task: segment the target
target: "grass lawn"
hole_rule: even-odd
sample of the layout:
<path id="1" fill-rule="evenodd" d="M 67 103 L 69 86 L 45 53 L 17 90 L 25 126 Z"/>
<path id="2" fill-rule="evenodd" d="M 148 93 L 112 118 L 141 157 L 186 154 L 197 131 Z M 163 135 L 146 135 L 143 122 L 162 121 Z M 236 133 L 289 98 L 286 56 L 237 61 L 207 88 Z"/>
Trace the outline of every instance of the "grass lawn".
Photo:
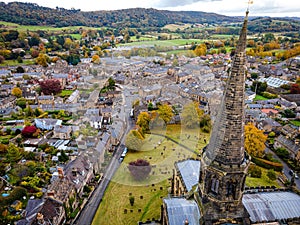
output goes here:
<path id="1" fill-rule="evenodd" d="M 255 96 L 254 101 L 264 100 L 268 100 L 268 98 L 266 98 L 260 95 L 256 94 L 256 98 Z"/>
<path id="2" fill-rule="evenodd" d="M 96 214 L 92 223 L 92 225 L 105 224 L 109 221 L 109 225 L 136 225 L 138 221 L 145 221 L 154 219 L 158 220 L 160 217 L 160 207 L 162 204 L 162 197 L 167 196 L 168 192 L 167 190 L 170 185 L 168 180 L 166 180 L 159 183 L 153 185 L 141 186 L 128 186 L 113 182 L 110 183 L 105 193 L 105 195 Z M 130 193 L 134 198 L 134 204 L 135 205 L 131 206 L 129 201 Z"/>
<path id="3" fill-rule="evenodd" d="M 291 120 L 290 123 L 296 126 L 300 127 L 300 121 L 298 120 Z"/>
<path id="4" fill-rule="evenodd" d="M 262 177 L 260 178 L 255 178 L 247 176 L 246 181 L 246 186 L 250 187 L 267 186 L 272 186 L 281 187 L 277 181 L 278 180 L 272 181 L 271 182 L 267 176 L 267 171 L 269 170 L 260 167 L 262 170 Z M 277 176 L 280 173 L 276 172 Z"/>
<path id="5" fill-rule="evenodd" d="M 167 190 L 171 185 L 169 180 L 173 175 L 174 163 L 180 160 L 190 158 L 194 158 L 199 154 L 209 138 L 209 134 L 202 133 L 197 129 L 185 129 L 178 125 L 169 125 L 166 130 L 159 129 L 151 130 L 152 134 L 146 136 L 143 147 L 141 151 L 129 151 L 108 187 L 93 222 L 93 225 L 105 224 L 108 220 L 110 225 L 135 225 L 139 221 L 151 220 L 160 218 L 160 205 L 163 203 L 161 197 L 166 197 L 168 193 Z M 133 179 L 127 167 L 128 163 L 137 159 L 144 159 L 150 162 L 152 169 L 148 178 L 139 182 Z M 129 201 L 129 192 L 135 197 L 135 205 L 131 207 Z M 171 138 L 182 145 L 182 147 L 173 141 L 166 138 L 164 136 Z M 128 213 L 123 213 L 126 208 Z M 139 198 L 143 195 L 143 199 Z"/>
<path id="6" fill-rule="evenodd" d="M 64 97 L 69 96 L 73 93 L 73 90 L 62 90 L 62 91 L 59 95 L 60 97 Z"/>

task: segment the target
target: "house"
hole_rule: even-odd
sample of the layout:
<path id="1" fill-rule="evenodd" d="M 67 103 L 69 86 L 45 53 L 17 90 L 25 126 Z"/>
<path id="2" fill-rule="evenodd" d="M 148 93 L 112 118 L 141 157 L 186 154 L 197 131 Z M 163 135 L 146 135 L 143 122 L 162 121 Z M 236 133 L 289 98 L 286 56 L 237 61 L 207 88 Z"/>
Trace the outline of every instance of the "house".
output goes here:
<path id="1" fill-rule="evenodd" d="M 256 96 L 256 93 L 250 90 L 246 90 L 245 95 L 245 99 L 248 100 L 253 101 Z"/>
<path id="2" fill-rule="evenodd" d="M 16 103 L 16 97 L 11 95 L 9 97 L 1 98 L 0 99 L 0 109 L 13 108 L 15 107 Z"/>
<path id="3" fill-rule="evenodd" d="M 260 110 L 262 111 L 261 112 L 266 114 L 268 117 L 273 118 L 277 118 L 278 114 L 279 114 L 278 110 L 272 109 L 264 108 Z"/>
<path id="4" fill-rule="evenodd" d="M 72 128 L 71 126 L 57 125 L 55 125 L 53 131 L 53 138 L 64 139 L 69 139 L 71 138 Z"/>
<path id="5" fill-rule="evenodd" d="M 184 72 L 180 72 L 178 73 L 177 73 L 175 77 L 176 81 L 176 83 L 181 83 L 186 81 L 192 78 L 192 74 L 190 73 Z"/>
<path id="6" fill-rule="evenodd" d="M 100 108 L 100 115 L 107 118 L 111 118 L 112 114 L 112 108 L 110 107 L 103 107 L 105 108 Z"/>
<path id="7" fill-rule="evenodd" d="M 139 96 L 143 98 L 145 98 L 147 96 L 152 95 L 159 96 L 161 95 L 162 87 L 161 85 L 157 84 L 156 84 L 152 86 L 145 86 L 140 88 L 139 91 Z"/>
<path id="8" fill-rule="evenodd" d="M 185 161 L 176 162 L 175 165 L 174 176 L 173 189 L 172 191 L 175 196 L 183 196 L 187 195 L 190 191 L 192 191 L 193 187 L 198 184 L 199 180 L 199 176 L 198 176 L 200 168 L 200 161 L 196 160 L 183 160 Z"/>
<path id="9" fill-rule="evenodd" d="M 123 122 L 119 121 L 115 121 L 109 129 L 109 130 L 111 134 L 111 142 L 113 146 L 117 146 L 119 143 L 124 132 L 124 126 Z"/>
<path id="10" fill-rule="evenodd" d="M 90 183 L 92 180 L 94 176 L 93 171 L 93 166 L 89 159 L 85 156 L 81 155 L 79 155 L 76 159 L 68 163 L 64 170 L 64 173 L 67 179 L 68 179 L 73 183 L 78 196 L 82 196 L 83 192 L 83 189 L 85 185 Z"/>
<path id="11" fill-rule="evenodd" d="M 62 124 L 62 120 L 57 119 L 45 118 L 41 119 L 35 118 L 34 120 L 36 128 L 40 129 L 41 130 L 54 130 L 52 129 L 56 126 L 60 126 Z"/>
<path id="12" fill-rule="evenodd" d="M 295 126 L 290 124 L 285 124 L 287 125 L 283 126 L 281 131 L 283 135 L 284 135 L 288 138 L 292 139 L 296 137 L 299 134 L 298 127 Z"/>
<path id="13" fill-rule="evenodd" d="M 28 225 L 37 224 L 50 225 L 54 224 L 59 225 L 63 224 L 66 218 L 65 211 L 63 204 L 63 203 L 52 198 L 49 197 L 44 199 L 29 200 L 27 206 L 25 210 L 25 218 L 21 220 L 20 220 L 15 224 L 20 225 Z"/>
<path id="14" fill-rule="evenodd" d="M 38 96 L 37 99 L 38 106 L 43 105 L 54 105 L 54 96 L 52 95 L 40 95 L 42 96 Z"/>
<path id="15" fill-rule="evenodd" d="M 75 90 L 68 98 L 66 101 L 66 103 L 77 103 L 80 97 L 80 92 L 77 90 Z"/>
<path id="16" fill-rule="evenodd" d="M 274 146 L 276 148 L 280 148 L 280 147 L 284 148 L 290 153 L 290 157 L 293 159 L 297 158 L 299 154 L 300 146 L 296 144 L 295 143 L 293 140 L 287 138 L 282 135 L 281 135 L 275 139 Z"/>
<path id="17" fill-rule="evenodd" d="M 72 198 L 76 198 L 76 192 L 74 183 L 68 179 L 67 178 L 64 174 L 63 168 L 59 167 L 58 166 L 57 171 L 53 172 L 54 176 L 57 172 L 57 178 L 52 180 L 51 178 L 51 183 L 48 187 L 48 189 L 46 195 L 47 196 L 62 202 L 68 206 L 69 207 L 70 207 L 69 203 L 70 203 L 69 199 Z M 76 205 L 72 205 L 73 208 L 76 208 Z"/>
<path id="18" fill-rule="evenodd" d="M 282 125 L 277 122 L 274 120 L 270 118 L 266 118 L 266 119 L 262 121 L 258 124 L 258 128 L 265 131 L 265 132 L 269 132 L 274 131 L 272 132 L 279 133 L 281 131 Z"/>

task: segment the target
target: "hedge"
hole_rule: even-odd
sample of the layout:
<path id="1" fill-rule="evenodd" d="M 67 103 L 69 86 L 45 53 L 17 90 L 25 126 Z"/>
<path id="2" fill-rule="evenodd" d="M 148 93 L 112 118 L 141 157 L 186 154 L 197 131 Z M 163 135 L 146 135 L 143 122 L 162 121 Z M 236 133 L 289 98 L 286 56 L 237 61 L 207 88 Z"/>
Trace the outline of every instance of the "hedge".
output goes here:
<path id="1" fill-rule="evenodd" d="M 252 162 L 253 162 L 257 165 L 267 169 L 275 169 L 273 170 L 281 172 L 283 169 L 283 165 L 280 163 L 274 162 L 259 158 L 252 157 Z"/>

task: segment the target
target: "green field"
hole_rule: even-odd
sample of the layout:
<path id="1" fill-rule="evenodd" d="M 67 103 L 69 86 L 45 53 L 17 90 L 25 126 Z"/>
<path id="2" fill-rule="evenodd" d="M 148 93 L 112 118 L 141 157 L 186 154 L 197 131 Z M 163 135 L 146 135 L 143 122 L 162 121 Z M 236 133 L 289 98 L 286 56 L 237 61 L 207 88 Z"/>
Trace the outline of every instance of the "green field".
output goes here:
<path id="1" fill-rule="evenodd" d="M 29 65 L 33 65 L 35 64 L 35 60 L 24 60 L 22 61 L 24 62 L 20 63 L 16 60 L 4 60 L 3 63 L 0 64 L 0 66 L 16 66 Z"/>
<path id="2" fill-rule="evenodd" d="M 156 220 L 160 218 L 160 207 L 162 203 L 162 198 L 167 196 L 170 185 L 170 180 L 173 174 L 174 164 L 177 161 L 189 158 L 195 158 L 200 153 L 202 148 L 206 145 L 204 141 L 209 139 L 209 134 L 200 133 L 199 129 L 193 129 L 191 130 L 183 129 L 178 125 L 170 125 L 166 131 L 162 130 L 156 130 L 151 132 L 163 135 L 161 136 L 152 134 L 147 136 L 143 146 L 142 151 L 129 151 L 108 187 L 93 221 L 92 225 L 105 224 L 108 220 L 110 225 L 135 225 L 139 221 Z M 148 178 L 140 182 L 133 179 L 127 167 L 128 163 L 137 159 L 145 159 L 149 161 L 152 166 L 152 170 Z M 130 194 L 136 199 L 134 205 L 130 206 L 129 198 Z M 172 141 L 175 140 L 184 146 L 180 146 Z M 164 136 L 165 135 L 173 139 L 168 141 Z"/>
<path id="3" fill-rule="evenodd" d="M 175 39 L 171 40 L 160 40 L 146 41 L 132 42 L 124 44 L 120 44 L 120 46 L 161 46 L 165 47 L 176 46 L 182 46 L 187 44 L 191 44 L 192 42 L 197 43 L 195 42 L 199 43 L 203 42 L 203 40 L 197 39 Z"/>
<path id="4" fill-rule="evenodd" d="M 94 27 L 91 27 L 78 26 L 60 27 L 42 26 L 31 25 L 33 26 L 27 25 L 21 25 L 14 23 L 7 22 L 1 21 L 0 20 L 0 25 L 4 25 L 7 29 L 15 29 L 19 31 L 28 31 L 26 30 L 33 31 L 43 30 L 48 31 L 56 31 L 73 30 L 79 30 L 80 28 L 89 29 L 98 29 Z"/>

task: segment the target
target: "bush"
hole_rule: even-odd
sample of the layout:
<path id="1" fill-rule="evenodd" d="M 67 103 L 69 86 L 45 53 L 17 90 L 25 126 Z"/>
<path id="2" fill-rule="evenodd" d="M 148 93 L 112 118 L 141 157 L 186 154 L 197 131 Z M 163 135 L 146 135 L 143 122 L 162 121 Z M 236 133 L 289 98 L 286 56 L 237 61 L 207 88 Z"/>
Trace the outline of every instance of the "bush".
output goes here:
<path id="1" fill-rule="evenodd" d="M 278 96 L 278 95 L 267 92 L 262 92 L 261 95 L 266 98 L 271 99 L 277 98 Z"/>
<path id="2" fill-rule="evenodd" d="M 261 168 L 257 166 L 252 164 L 252 165 L 249 166 L 248 172 L 251 177 L 257 178 L 261 178 L 262 174 L 262 172 Z"/>
<path id="3" fill-rule="evenodd" d="M 283 167 L 283 165 L 282 164 L 277 162 L 273 162 L 260 158 L 258 158 L 252 157 L 252 162 L 253 162 L 257 165 L 267 169 L 274 169 L 276 171 L 282 171 Z"/>

